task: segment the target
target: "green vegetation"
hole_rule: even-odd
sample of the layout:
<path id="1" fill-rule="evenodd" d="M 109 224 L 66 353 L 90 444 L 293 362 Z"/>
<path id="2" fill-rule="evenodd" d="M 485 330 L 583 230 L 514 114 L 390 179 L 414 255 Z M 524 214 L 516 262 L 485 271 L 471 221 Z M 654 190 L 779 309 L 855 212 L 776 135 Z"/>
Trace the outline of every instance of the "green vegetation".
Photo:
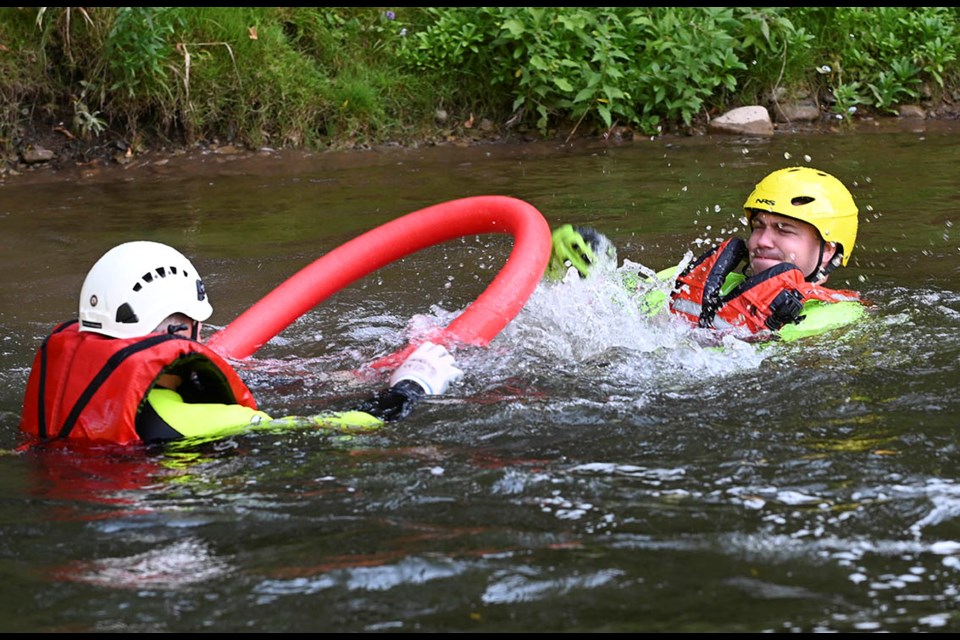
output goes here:
<path id="1" fill-rule="evenodd" d="M 516 132 L 549 137 L 563 131 L 596 136 L 621 126 L 646 135 L 688 131 L 709 116 L 742 104 L 772 105 L 782 99 L 811 98 L 838 121 L 896 112 L 901 103 L 922 103 L 932 110 L 959 97 L 960 9 L 947 7 L 600 8 L 460 7 L 438 8 L 251 7 L 0 7 L 0 143 L 8 152 L 39 122 L 82 141 L 110 136 L 133 148 L 214 140 L 252 146 L 322 148 L 433 140 L 478 133 L 484 120 L 493 135 Z"/>

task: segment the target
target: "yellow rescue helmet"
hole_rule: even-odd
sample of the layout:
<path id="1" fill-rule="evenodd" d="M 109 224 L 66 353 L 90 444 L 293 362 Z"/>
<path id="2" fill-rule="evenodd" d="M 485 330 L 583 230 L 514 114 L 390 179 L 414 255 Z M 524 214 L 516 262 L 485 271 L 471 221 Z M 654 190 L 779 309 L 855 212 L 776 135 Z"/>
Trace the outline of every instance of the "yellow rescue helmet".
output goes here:
<path id="1" fill-rule="evenodd" d="M 748 197 L 744 205 L 749 221 L 755 210 L 765 211 L 807 222 L 816 228 L 824 241 L 838 243 L 842 258 L 842 264 L 846 266 L 853 251 L 858 227 L 858 209 L 851 194 L 841 181 L 828 173 L 808 167 L 792 167 L 775 171 L 761 180 Z"/>

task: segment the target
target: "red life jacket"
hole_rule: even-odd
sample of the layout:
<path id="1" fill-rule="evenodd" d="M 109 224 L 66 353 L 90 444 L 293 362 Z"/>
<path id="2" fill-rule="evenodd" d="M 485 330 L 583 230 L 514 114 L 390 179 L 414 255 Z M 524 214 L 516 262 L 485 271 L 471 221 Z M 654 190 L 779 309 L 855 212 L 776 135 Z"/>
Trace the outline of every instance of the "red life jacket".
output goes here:
<path id="1" fill-rule="evenodd" d="M 28 435 L 41 440 L 60 438 L 126 445 L 140 441 L 136 431 L 136 418 L 150 390 L 161 374 L 172 370 L 186 380 L 180 391 L 186 402 L 212 402 L 243 405 L 256 410 L 256 403 L 251 392 L 230 365 L 212 350 L 200 343 L 177 335 L 159 334 L 127 339 L 113 338 L 90 332 L 80 332 L 76 320 L 61 324 L 44 341 L 35 357 L 25 393 L 20 429 Z"/>
<path id="2" fill-rule="evenodd" d="M 798 323 L 805 317 L 801 314 L 804 303 L 812 299 L 830 303 L 860 299 L 859 294 L 849 290 L 835 290 L 807 282 L 799 268 L 789 263 L 781 263 L 762 272 L 748 277 L 724 296 L 720 293 L 727 276 L 748 256 L 745 242 L 738 238 L 730 238 L 690 264 L 678 275 L 670 304 L 671 311 L 698 326 L 720 329 L 745 328 L 754 333 L 766 330 L 776 331 L 788 323 Z"/>

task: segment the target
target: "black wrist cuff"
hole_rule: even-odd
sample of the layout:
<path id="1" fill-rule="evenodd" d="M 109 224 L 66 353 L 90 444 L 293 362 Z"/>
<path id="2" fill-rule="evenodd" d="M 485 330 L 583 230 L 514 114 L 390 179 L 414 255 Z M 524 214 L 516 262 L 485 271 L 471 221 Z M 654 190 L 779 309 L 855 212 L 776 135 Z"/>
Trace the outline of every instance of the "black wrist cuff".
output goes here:
<path id="1" fill-rule="evenodd" d="M 408 416 L 418 402 L 426 395 L 426 391 L 417 383 L 411 380 L 402 380 L 386 390 L 378 392 L 372 399 L 362 402 L 358 409 L 386 422 L 402 420 Z"/>

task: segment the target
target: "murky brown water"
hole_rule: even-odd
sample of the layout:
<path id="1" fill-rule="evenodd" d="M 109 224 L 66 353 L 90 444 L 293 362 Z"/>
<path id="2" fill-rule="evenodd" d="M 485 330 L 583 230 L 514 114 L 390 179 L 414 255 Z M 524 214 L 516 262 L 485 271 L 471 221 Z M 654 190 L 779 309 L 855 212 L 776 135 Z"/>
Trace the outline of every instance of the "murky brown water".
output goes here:
<path id="1" fill-rule="evenodd" d="M 37 452 L 0 456 L 3 588 L 0 627 L 7 631 L 930 631 L 960 631 L 960 489 L 958 485 L 960 310 L 957 172 L 960 134 L 949 122 L 836 135 L 781 135 L 765 140 L 716 137 L 630 143 L 429 148 L 334 154 L 199 155 L 165 163 L 149 158 L 123 169 L 23 176 L 0 186 L 0 326 L 0 448 L 15 448 L 21 397 L 33 351 L 52 324 L 76 315 L 76 297 L 86 269 L 114 243 L 137 238 L 165 241 L 185 251 L 204 274 L 215 309 L 211 329 L 224 325 L 310 261 L 369 229 L 426 206 L 471 195 L 506 194 L 534 204 L 552 224 L 585 221 L 609 233 L 625 259 L 657 269 L 674 263 L 688 250 L 737 230 L 741 204 L 755 181 L 775 168 L 795 163 L 821 167 L 847 180 L 861 208 L 861 234 L 851 262 L 830 284 L 860 289 L 875 303 L 869 320 L 845 333 L 767 349 L 732 343 L 722 351 L 703 350 L 689 335 L 630 314 L 629 301 L 608 281 L 566 289 L 542 287 L 490 347 L 457 353 L 467 377 L 448 396 L 430 401 L 408 420 L 352 440 L 312 431 L 250 435 L 151 452 Z M 380 381 L 336 376 L 392 351 L 425 327 L 446 324 L 491 281 L 512 246 L 507 236 L 472 236 L 423 251 L 339 292 L 245 362 L 243 374 L 271 413 L 306 415 L 365 396 Z"/>

